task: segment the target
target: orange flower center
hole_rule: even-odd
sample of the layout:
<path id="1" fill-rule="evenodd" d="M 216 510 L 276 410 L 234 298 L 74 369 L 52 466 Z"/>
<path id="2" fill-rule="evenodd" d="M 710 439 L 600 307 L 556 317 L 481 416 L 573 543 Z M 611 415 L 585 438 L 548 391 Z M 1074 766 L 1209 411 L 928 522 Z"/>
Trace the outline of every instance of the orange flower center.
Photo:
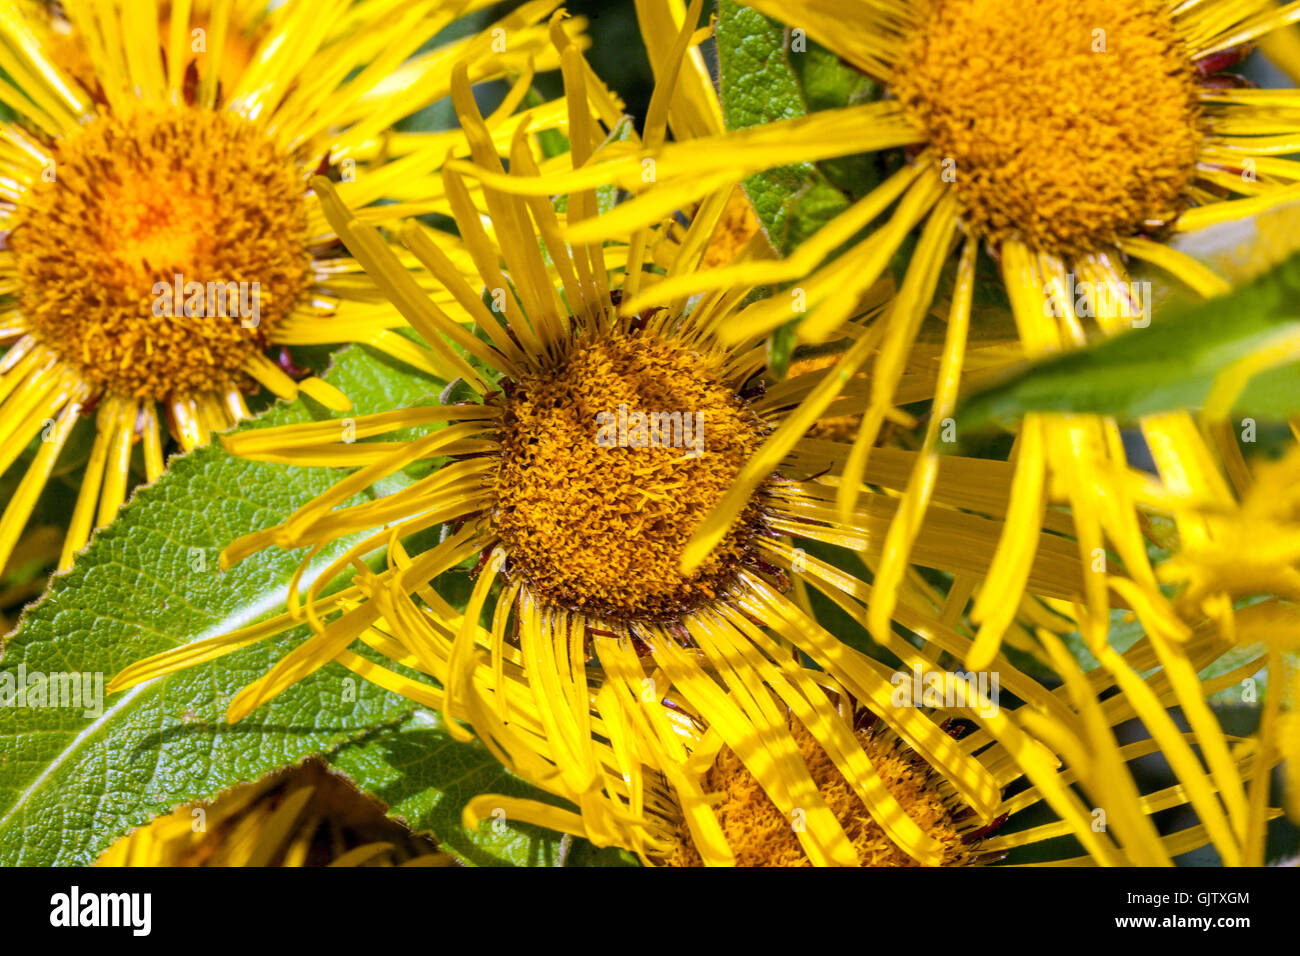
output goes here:
<path id="1" fill-rule="evenodd" d="M 1061 255 L 1090 252 L 1175 219 L 1186 205 L 1202 141 L 1194 66 L 1176 35 L 1168 3 L 1160 0 L 934 0 L 920 15 L 894 73 L 893 91 L 926 131 L 945 178 L 954 187 L 967 228 L 995 243 L 1016 238 L 1038 251 Z"/>
<path id="2" fill-rule="evenodd" d="M 518 383 L 507 404 L 493 525 L 508 547 L 510 569 L 520 574 L 534 592 L 550 604 L 615 620 L 664 619 L 713 599 L 728 584 L 746 555 L 760 509 L 752 502 L 700 569 L 684 575 L 677 564 L 687 541 L 761 443 L 763 424 L 720 377 L 716 362 L 652 335 L 618 333 L 578 342 L 553 370 Z"/>
<path id="3" fill-rule="evenodd" d="M 241 378 L 240 367 L 266 342 L 266 333 L 287 317 L 311 285 L 305 189 L 295 164 L 254 125 L 230 114 L 180 107 L 119 117 L 101 116 L 54 145 L 53 162 L 23 196 L 9 242 L 16 261 L 22 310 L 34 337 L 79 371 L 87 382 L 121 396 L 162 400 L 174 392 L 212 392 L 226 389 Z"/>

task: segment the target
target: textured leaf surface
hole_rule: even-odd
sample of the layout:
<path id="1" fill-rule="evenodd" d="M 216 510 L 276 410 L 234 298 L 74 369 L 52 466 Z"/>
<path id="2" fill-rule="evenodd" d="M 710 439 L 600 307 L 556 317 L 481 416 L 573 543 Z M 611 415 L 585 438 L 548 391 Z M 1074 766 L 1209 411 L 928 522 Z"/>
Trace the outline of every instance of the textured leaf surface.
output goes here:
<path id="1" fill-rule="evenodd" d="M 803 50 L 793 50 L 784 25 L 729 0 L 721 0 L 717 32 L 720 84 L 724 121 L 729 130 L 806 115 L 809 111 L 841 106 L 868 98 L 876 91 L 871 81 L 840 63 L 835 57 L 809 40 Z M 774 248 L 784 255 L 850 204 L 851 195 L 859 195 L 873 183 L 870 161 L 858 159 L 841 161 L 821 167 L 808 162 L 765 171 L 745 180 L 745 189 Z"/>
<path id="2" fill-rule="evenodd" d="M 47 679 L 45 707 L 34 694 L 0 707 L 0 862 L 11 864 L 82 864 L 90 862 L 113 838 L 179 803 L 203 797 L 340 744 L 385 723 L 399 721 L 412 709 L 408 703 L 364 683 L 345 685 L 341 670 L 321 671 L 232 728 L 221 720 L 228 701 L 244 685 L 266 671 L 301 635 L 248 648 L 225 659 L 113 695 L 97 717 L 72 704 L 70 693 L 55 697 L 55 682 Z M 70 572 L 55 579 L 46 598 L 27 612 L 0 660 L 0 689 L 39 686 L 39 675 L 78 673 L 106 683 L 122 666 L 180 643 L 228 631 L 273 615 L 283 604 L 287 583 L 303 553 L 267 552 L 222 573 L 217 560 L 221 547 L 245 532 L 277 522 L 336 481 L 337 472 L 243 462 L 212 446 L 174 461 L 163 480 L 136 493 L 116 522 L 97 535 Z M 329 378 L 350 394 L 359 412 L 419 400 L 432 384 L 353 349 L 341 354 Z M 330 417 L 323 408 L 301 401 L 275 408 L 265 417 L 268 425 Z M 330 560 L 324 553 L 312 565 L 319 570 Z"/>
<path id="3" fill-rule="evenodd" d="M 330 664 L 232 727 L 222 720 L 228 701 L 306 635 L 301 631 L 112 696 L 96 716 L 83 700 L 73 708 L 70 693 L 57 698 L 48 679 L 44 706 L 34 692 L 0 708 L 0 865 L 78 865 L 90 863 L 113 839 L 176 805 L 209 796 L 315 754 L 363 741 L 339 755 L 339 763 L 359 786 L 400 807 L 400 815 L 448 842 L 466 861 L 521 864 L 558 859 L 558 835 L 533 832 L 463 834 L 458 822 L 466 798 L 487 788 L 524 796 L 529 789 L 503 771 L 479 744 L 458 745 L 424 723 L 402 726 L 416 708 Z M 40 685 L 40 675 L 89 674 L 91 698 L 96 679 L 106 682 L 125 665 L 170 647 L 245 626 L 281 610 L 290 578 L 305 552 L 267 551 L 221 573 L 217 559 L 221 548 L 242 534 L 277 522 L 334 483 L 342 472 L 243 462 L 212 446 L 174 461 L 164 478 L 134 495 L 116 522 L 97 535 L 70 572 L 55 579 L 45 599 L 28 611 L 0 658 L 0 691 Z M 357 414 L 436 400 L 438 384 L 355 348 L 340 352 L 328 379 L 350 394 Z M 333 417 L 315 403 L 300 401 L 275 407 L 252 428 Z M 317 574 L 351 542 L 341 542 L 312 561 Z M 398 477 L 379 490 L 387 494 L 410 479 Z"/>

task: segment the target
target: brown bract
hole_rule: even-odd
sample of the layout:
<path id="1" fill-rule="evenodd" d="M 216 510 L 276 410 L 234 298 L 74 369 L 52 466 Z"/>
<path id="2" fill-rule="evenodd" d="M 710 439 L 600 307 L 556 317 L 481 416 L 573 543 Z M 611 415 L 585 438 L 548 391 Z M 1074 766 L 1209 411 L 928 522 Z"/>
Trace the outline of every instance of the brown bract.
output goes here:
<path id="1" fill-rule="evenodd" d="M 741 467 L 760 445 L 766 428 L 720 376 L 720 357 L 701 355 L 647 333 L 615 332 L 577 340 L 554 367 L 518 382 L 507 400 L 492 525 L 508 547 L 511 574 L 519 574 L 536 595 L 553 605 L 618 620 L 666 618 L 713 599 L 726 586 L 744 560 L 761 514 L 759 502 L 754 500 L 700 569 L 684 576 L 677 565 L 691 532 L 722 496 Z M 667 415 L 658 444 L 638 445 L 635 413 Z M 688 420 L 690 441 L 702 440 L 698 455 L 685 443 Z M 620 435 L 621 406 L 631 426 Z M 601 422 L 609 423 L 604 443 L 598 440 Z"/>
<path id="2" fill-rule="evenodd" d="M 122 116 L 101 116 L 53 146 L 54 164 L 24 195 L 10 240 L 20 278 L 21 306 L 33 336 L 80 372 L 87 382 L 121 396 L 161 400 L 174 392 L 222 390 L 239 380 L 238 368 L 265 343 L 265 334 L 290 313 L 310 286 L 306 191 L 295 164 L 255 125 L 231 114 L 177 107 Z M 205 287 L 199 314 L 186 316 L 184 307 L 160 315 L 158 283 L 175 285 L 177 276 Z M 246 327 L 229 295 L 240 283 L 257 296 L 257 327 Z M 226 308 L 207 296 L 208 283 L 220 285 Z"/>
<path id="3" fill-rule="evenodd" d="M 945 0 L 928 5 L 895 70 L 891 89 L 927 132 L 929 144 L 951 176 L 967 228 L 993 242 L 1015 238 L 1035 249 L 1058 255 L 1088 253 L 1176 218 L 1186 204 L 1202 141 L 1194 65 L 1176 36 L 1168 2 L 1150 0 Z"/>

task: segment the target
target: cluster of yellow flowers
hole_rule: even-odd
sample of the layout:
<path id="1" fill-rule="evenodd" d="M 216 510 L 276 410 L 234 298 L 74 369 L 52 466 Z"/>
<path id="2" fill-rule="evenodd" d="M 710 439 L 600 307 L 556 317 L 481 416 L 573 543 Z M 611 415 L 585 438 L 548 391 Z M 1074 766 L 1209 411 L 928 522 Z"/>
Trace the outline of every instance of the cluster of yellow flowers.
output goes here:
<path id="1" fill-rule="evenodd" d="M 1167 239 L 1299 201 L 1300 90 L 1253 90 L 1221 70 L 1258 41 L 1287 66 L 1300 5 L 1261 0 L 749 0 L 879 84 L 879 98 L 729 132 L 704 47 L 712 35 L 700 0 L 635 0 L 657 85 L 637 135 L 584 56 L 583 24 L 540 0 L 467 37 L 426 51 L 427 41 L 486 1 L 81 0 L 65 9 L 0 0 L 0 99 L 18 118 L 0 125 L 0 343 L 0 473 L 43 437 L 0 517 L 0 567 L 9 560 L 80 416 L 98 423 L 59 562 L 63 569 L 124 502 L 137 443 L 150 483 L 163 476 L 168 442 L 187 452 L 212 439 L 247 460 L 356 469 L 283 522 L 228 544 L 223 567 L 263 550 L 350 546 L 276 617 L 129 665 L 108 688 L 117 692 L 305 625 L 311 635 L 230 702 L 232 722 L 329 664 L 436 711 L 454 739 L 479 741 L 510 771 L 555 799 L 482 793 L 464 807 L 464 827 L 502 815 L 630 851 L 647 865 L 985 865 L 1002 861 L 1156 866 L 1208 845 L 1225 865 L 1264 864 L 1269 822 L 1300 803 L 1300 556 L 1299 451 L 1260 467 L 1245 460 L 1231 429 L 1186 410 L 1148 416 L 1130 433 L 1105 415 L 1027 413 L 1008 447 L 966 458 L 948 433 L 960 395 L 1002 370 L 1133 326 L 1135 263 L 1204 298 L 1229 292 L 1230 283 Z M 459 390 L 465 400 L 282 427 L 236 429 L 256 388 L 348 412 L 348 396 L 296 368 L 294 348 L 359 342 Z M 748 177 L 780 167 L 864 154 L 879 160 L 881 182 L 783 257 L 775 252 L 744 191 Z M 141 831 L 104 860 L 306 857 L 313 836 L 289 837 L 310 796 L 277 783 L 226 797 L 232 849 Z M 1269 680 L 1256 733 L 1227 734 L 1208 700 L 1266 669 Z M 349 862 L 426 860 L 425 848 L 367 837 L 335 848 Z M 398 120 L 449 97 L 459 128 L 439 133 L 394 132 Z M 438 590 L 439 575 L 470 565 L 475 584 L 463 607 Z M 352 497 L 421 462 L 425 477 L 359 505 Z M 535 71 L 560 70 L 563 99 L 531 96 Z M 1153 790 L 1131 768 L 1156 753 L 1170 776 Z M 507 92 L 485 118 L 476 87 L 497 80 Z M 1011 322 L 982 326 L 989 298 L 1006 298 Z M 798 345 L 787 371 L 771 344 L 780 328 Z M 1163 811 L 1187 806 L 1194 823 L 1172 830 Z M 1149 471 L 1130 463 L 1135 442 L 1151 451 Z M 1282 800 L 1269 791 L 1277 765 L 1287 767 Z M 1112 634 L 1121 619 L 1139 636 L 1121 645 Z"/>

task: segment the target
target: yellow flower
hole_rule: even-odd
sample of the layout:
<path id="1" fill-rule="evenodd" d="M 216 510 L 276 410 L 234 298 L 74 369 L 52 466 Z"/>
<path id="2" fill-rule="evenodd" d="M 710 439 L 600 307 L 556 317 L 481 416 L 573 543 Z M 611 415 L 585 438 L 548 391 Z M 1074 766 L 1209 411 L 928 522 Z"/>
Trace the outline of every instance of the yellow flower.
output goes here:
<path id="1" fill-rule="evenodd" d="M 1199 296 L 1224 292 L 1226 282 L 1161 238 L 1257 213 L 1300 197 L 1300 165 L 1282 156 L 1300 150 L 1300 92 L 1243 88 L 1216 72 L 1235 61 L 1242 46 L 1300 18 L 1300 10 L 1260 0 L 1234 4 L 1041 0 L 935 2 L 757 0 L 752 6 L 804 32 L 883 85 L 883 98 L 754 128 L 608 155 L 608 161 L 537 178 L 480 174 L 493 187 L 530 197 L 614 182 L 640 195 L 609 216 L 573 225 L 565 235 L 574 242 L 624 234 L 749 175 L 785 164 L 874 152 L 893 174 L 783 260 L 771 260 L 757 247 L 728 267 L 680 275 L 621 306 L 634 313 L 654 295 L 684 295 L 742 284 L 787 284 L 786 290 L 735 312 L 717 332 L 723 342 L 740 341 L 795 321 L 803 342 L 842 341 L 839 369 L 782 422 L 695 535 L 682 560 L 688 570 L 704 558 L 771 467 L 830 405 L 853 392 L 858 370 L 869 368 L 857 437 L 836 498 L 841 519 L 852 509 L 888 422 L 909 402 L 933 399 L 920 459 L 893 522 L 867 626 L 879 640 L 893 615 L 893 583 L 906 572 L 920 514 L 930 507 L 944 425 L 962 383 L 1015 361 L 1082 344 L 1092 326 L 1107 335 L 1147 320 L 1151 295 L 1129 272 L 1130 261 L 1165 271 Z M 1012 623 L 1049 503 L 1069 505 L 1073 537 L 1086 567 L 1084 629 L 1090 645 L 1104 641 L 1112 603 L 1138 603 L 1150 631 L 1174 639 L 1181 632 L 1160 595 L 1144 542 L 1147 509 L 1167 509 L 1170 499 L 1207 494 L 1219 479 L 1206 443 L 1187 414 L 1168 414 L 1141 422 L 1162 481 L 1156 482 L 1129 467 L 1115 422 L 1091 416 L 1028 415 L 1013 452 L 1017 479 L 996 563 L 976 598 L 973 616 L 981 627 L 967 663 L 983 668 Z M 1008 339 L 971 318 L 976 273 L 985 251 L 1000 272 L 1014 318 L 1016 338 Z M 895 298 L 865 336 L 846 323 L 900 255 L 908 264 Z M 936 312 L 946 323 L 936 337 L 921 327 Z"/>
<path id="2" fill-rule="evenodd" d="M 1285 795 L 1290 816 L 1300 821 L 1300 647 L 1300 457 L 1300 447 L 1292 446 L 1278 462 L 1266 462 L 1251 470 L 1243 463 L 1233 473 L 1240 497 L 1238 501 L 1190 504 L 1183 509 L 1187 523 L 1196 525 L 1200 533 L 1184 541 L 1181 548 L 1158 568 L 1162 580 L 1179 588 L 1176 605 L 1189 621 L 1207 617 L 1242 648 L 1262 644 L 1268 651 L 1268 687 L 1258 736 L 1261 748 L 1287 763 Z"/>
<path id="3" fill-rule="evenodd" d="M 857 714 L 854 730 L 885 785 L 904 808 L 943 849 L 940 866 L 970 866 L 1005 862 L 1015 865 L 1170 865 L 1175 857 L 1211 843 L 1220 824 L 1193 824 L 1162 834 L 1152 817 L 1171 808 L 1199 803 L 1182 784 L 1141 788 L 1131 765 L 1163 750 L 1159 738 L 1131 740 L 1120 747 L 1114 730 L 1138 714 L 1127 694 L 1112 695 L 1115 686 L 1081 671 L 1060 640 L 1046 633 L 1040 635 L 1066 682 L 1067 695 L 1056 694 L 1068 717 L 1016 711 L 1008 724 L 967 735 L 969 724 L 957 718 L 943 724 L 995 778 L 1003 793 L 991 824 L 977 819 L 958 793 L 904 743 L 865 714 Z M 783 816 L 729 748 L 717 752 L 702 779 L 739 866 L 807 866 L 810 862 L 796 840 L 800 818 Z M 867 815 L 840 773 L 807 733 L 795 726 L 795 737 L 817 785 L 866 866 L 916 866 Z M 1276 757 L 1265 758 L 1246 741 L 1230 738 L 1238 749 L 1232 784 L 1266 779 Z M 703 861 L 680 818 L 662 863 L 692 867 Z M 1042 734 L 1065 764 L 1054 768 L 1052 754 L 1040 754 L 1034 741 L 1013 728 L 1019 719 Z M 1257 658 L 1202 686 L 1207 693 L 1229 686 L 1260 664 Z M 1280 812 L 1260 801 L 1252 847 L 1262 863 L 1263 826 Z M 1172 699 L 1158 671 L 1141 684 L 1144 691 L 1158 693 L 1161 707 Z M 1236 864 L 1243 860 L 1239 843 L 1229 841 L 1224 858 Z M 486 814 L 496 798 L 485 796 L 473 801 L 475 809 Z M 692 758 L 697 767 L 708 748 L 705 740 Z M 1134 663 L 1141 662 L 1142 646 L 1132 650 Z M 1078 827 L 1077 820 L 1089 820 L 1091 827 Z M 1053 810 L 1057 819 L 1041 822 Z"/>
<path id="4" fill-rule="evenodd" d="M 658 859 L 672 847 L 674 818 L 684 818 L 702 858 L 713 864 L 735 860 L 700 780 L 721 745 L 727 745 L 783 815 L 802 811 L 799 846 L 813 862 L 851 864 L 861 859 L 805 764 L 794 728 L 816 742 L 891 842 L 920 863 L 939 863 L 945 852 L 888 790 L 852 729 L 856 708 L 868 710 L 942 776 L 983 824 L 993 821 L 1001 795 L 996 777 L 942 729 L 943 715 L 895 703 L 894 669 L 837 640 L 813 615 L 812 602 L 826 599 L 857 617 L 873 586 L 818 554 L 823 547 L 876 568 L 883 534 L 917 455 L 892 449 L 872 460 L 872 480 L 890 491 L 865 494 L 847 522 L 839 520 L 833 498 L 849 445 L 811 437 L 765 465 L 768 476 L 697 569 L 681 571 L 680 550 L 763 440 L 829 372 L 823 369 L 759 391 L 748 386 L 766 367 L 766 345 L 760 337 L 725 347 L 716 340 L 751 288 L 738 285 L 693 301 L 669 297 L 633 316 L 618 318 L 618 303 L 697 268 L 729 206 L 731 188 L 705 197 L 685 230 L 638 229 L 625 245 L 561 242 L 561 229 L 599 214 L 595 190 L 527 201 L 487 187 L 475 205 L 458 165 L 447 164 L 442 175 L 461 238 L 479 270 L 480 283 L 468 283 L 447 261 L 440 236 L 412 223 L 400 231 L 402 241 L 473 318 L 475 335 L 457 325 L 412 281 L 398 258 L 327 183 L 316 180 L 330 223 L 398 308 L 427 338 L 446 335 L 475 360 L 463 383 L 477 397 L 459 404 L 393 410 L 356 419 L 348 432 L 337 422 L 248 431 L 222 439 L 234 454 L 285 464 L 355 466 L 360 469 L 278 526 L 239 539 L 222 554 L 227 564 L 270 546 L 319 549 L 351 533 L 369 533 L 291 599 L 291 612 L 237 632 L 174 649 L 125 669 L 111 684 L 112 692 L 214 658 L 309 620 L 315 634 L 232 701 L 227 717 L 235 721 L 330 660 L 444 714 L 449 732 L 467 740 L 466 722 L 509 769 L 576 808 L 491 797 L 510 819 L 532 820 Z M 1012 472 L 1004 463 L 959 460 L 935 482 L 942 509 L 917 520 L 918 562 L 976 580 L 998 536 Z M 512 175 L 597 161 L 603 149 L 622 149 L 619 110 L 559 29 L 572 155 L 540 164 L 523 125 L 508 152 Z M 881 643 L 906 667 L 929 668 L 932 651 L 960 656 L 968 644 L 955 609 L 914 571 L 898 580 L 897 626 Z M 1033 592 L 1064 602 L 1082 586 L 1078 559 L 1046 534 L 1029 576 Z M 454 73 L 453 96 L 478 171 L 503 171 L 462 71 Z M 1069 816 L 1071 832 L 1089 830 L 1088 817 L 1048 772 L 1053 761 L 995 714 L 988 719 L 1035 755 L 1030 775 Z M 341 507 L 353 493 L 422 460 L 442 464 L 409 487 L 359 507 Z M 1001 687 L 1053 711 L 1049 692 L 998 654 Z M 463 614 L 437 591 L 438 576 L 469 561 L 476 581 Z M 670 98 L 658 95 L 646 119 L 646 143 L 665 136 Z M 414 440 L 367 441 L 404 428 L 435 427 Z M 351 566 L 357 572 L 349 589 L 324 597 L 325 587 Z M 387 566 L 372 571 L 363 560 L 386 546 Z M 903 631 L 925 635 L 933 650 L 920 653 Z"/>
<path id="5" fill-rule="evenodd" d="M 171 4 L 164 14 L 152 0 L 71 4 L 66 22 L 30 4 L 4 0 L 0 14 L 0 99 L 18 118 L 0 125 L 0 291 L 5 297 L 0 327 L 0 474 L 34 443 L 32 460 L 0 520 L 0 568 L 4 567 L 79 418 L 94 415 L 96 432 L 58 565 L 65 569 L 94 528 L 112 519 L 128 490 L 133 447 L 138 442 L 147 481 L 164 470 L 164 427 L 186 451 L 247 416 L 245 394 L 260 386 L 285 399 L 303 392 L 334 410 L 350 408 L 347 398 L 316 377 L 300 380 L 288 349 L 312 344 L 365 343 L 432 374 L 456 375 L 461 363 L 439 342 L 431 353 L 391 330 L 403 324 L 341 247 L 310 195 L 309 177 L 328 170 L 341 180 L 339 190 L 373 222 L 447 208 L 429 171 L 465 144 L 460 133 L 391 134 L 392 124 L 447 94 L 451 60 L 469 58 L 474 82 L 518 73 L 519 80 L 493 124 L 513 113 L 528 87 L 532 66 L 551 67 L 538 21 L 555 6 L 554 0 L 528 3 L 488 31 L 421 54 L 420 46 L 476 4 L 429 0 L 394 11 L 388 3 Z M 422 203 L 402 203 L 411 188 L 421 191 Z"/>
<path id="6" fill-rule="evenodd" d="M 224 792 L 212 800 L 183 806 L 114 842 L 96 861 L 97 866 L 207 867 L 262 866 L 454 866 L 454 860 L 426 838 L 414 834 L 386 816 L 384 808 L 315 761 L 308 762 Z"/>

